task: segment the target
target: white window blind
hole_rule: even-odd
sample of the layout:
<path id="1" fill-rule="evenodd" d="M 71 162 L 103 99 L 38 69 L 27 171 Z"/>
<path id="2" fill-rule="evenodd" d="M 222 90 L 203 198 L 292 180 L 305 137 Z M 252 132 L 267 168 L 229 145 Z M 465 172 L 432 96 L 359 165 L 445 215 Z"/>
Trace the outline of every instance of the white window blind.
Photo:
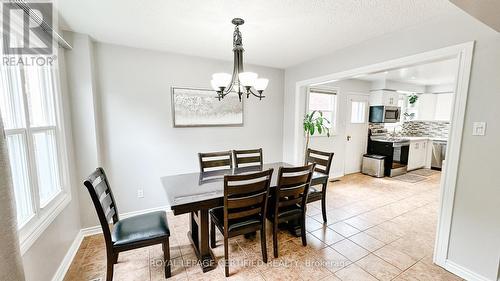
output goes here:
<path id="1" fill-rule="evenodd" d="M 323 117 L 327 119 L 331 124 L 325 124 L 328 128 L 333 129 L 335 125 L 336 121 L 337 94 L 335 90 L 330 89 L 314 88 L 310 88 L 308 95 L 308 113 L 312 113 L 314 111 L 320 111 L 323 113 Z"/>
<path id="2" fill-rule="evenodd" d="M 365 123 L 366 121 L 366 114 L 367 110 L 366 106 L 366 102 L 362 101 L 351 101 L 351 123 Z"/>

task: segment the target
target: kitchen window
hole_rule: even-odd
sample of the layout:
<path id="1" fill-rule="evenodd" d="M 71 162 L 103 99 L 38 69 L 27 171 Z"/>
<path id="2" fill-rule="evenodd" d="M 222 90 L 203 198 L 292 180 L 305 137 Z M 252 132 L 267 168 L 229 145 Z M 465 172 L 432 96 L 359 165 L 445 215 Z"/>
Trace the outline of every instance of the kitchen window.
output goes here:
<path id="1" fill-rule="evenodd" d="M 58 117 L 62 111 L 58 104 L 59 83 L 57 68 L 53 67 L 20 66 L 18 67 L 1 67 L 0 72 L 0 107 L 8 147 L 17 212 L 17 221 L 20 234 L 21 248 L 25 251 L 28 246 L 26 240 L 31 240 L 31 244 L 36 238 L 34 232 L 40 234 L 42 225 L 48 225 L 47 220 L 55 217 L 70 200 L 69 193 L 64 188 L 67 177 L 63 177 L 67 161 L 62 161 L 64 149 L 62 136 L 63 132 Z"/>
<path id="2" fill-rule="evenodd" d="M 320 111 L 323 113 L 323 117 L 328 120 L 331 124 L 326 124 L 326 127 L 330 128 L 330 134 L 333 134 L 335 130 L 337 107 L 337 92 L 335 89 L 323 88 L 309 88 L 308 92 L 307 107 L 307 112 L 311 113 L 314 111 Z M 326 133 L 321 134 L 326 136 Z"/>

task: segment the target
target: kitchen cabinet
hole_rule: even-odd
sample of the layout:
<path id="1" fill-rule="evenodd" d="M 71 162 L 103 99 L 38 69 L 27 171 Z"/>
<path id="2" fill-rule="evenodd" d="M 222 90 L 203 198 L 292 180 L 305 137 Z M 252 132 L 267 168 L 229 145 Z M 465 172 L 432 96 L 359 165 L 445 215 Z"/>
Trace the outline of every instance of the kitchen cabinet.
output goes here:
<path id="1" fill-rule="evenodd" d="M 379 105 L 390 106 L 396 106 L 398 105 L 399 95 L 398 93 L 394 91 L 379 90 L 375 90 L 370 92 L 370 105 L 373 106 Z"/>
<path id="2" fill-rule="evenodd" d="M 421 168 L 430 168 L 430 157 L 429 152 L 432 148 L 431 141 L 425 139 L 423 140 L 414 140 L 410 141 L 409 153 L 408 158 L 408 163 L 407 170 L 413 170 Z"/>

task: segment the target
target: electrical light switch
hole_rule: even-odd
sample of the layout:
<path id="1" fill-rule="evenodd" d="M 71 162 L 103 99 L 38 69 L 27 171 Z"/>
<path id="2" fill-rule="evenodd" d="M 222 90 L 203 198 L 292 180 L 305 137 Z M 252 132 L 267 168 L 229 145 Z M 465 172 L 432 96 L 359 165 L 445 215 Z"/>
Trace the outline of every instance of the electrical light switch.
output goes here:
<path id="1" fill-rule="evenodd" d="M 485 135 L 486 127 L 486 122 L 473 122 L 473 130 L 472 135 L 477 136 L 483 136 Z"/>

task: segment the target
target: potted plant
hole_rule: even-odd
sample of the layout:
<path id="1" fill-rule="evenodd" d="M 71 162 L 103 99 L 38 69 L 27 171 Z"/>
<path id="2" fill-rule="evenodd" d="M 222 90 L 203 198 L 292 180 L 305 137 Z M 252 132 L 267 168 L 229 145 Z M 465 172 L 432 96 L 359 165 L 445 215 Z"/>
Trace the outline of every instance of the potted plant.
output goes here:
<path id="1" fill-rule="evenodd" d="M 417 102 L 418 98 L 419 97 L 415 94 L 411 94 L 410 96 L 409 94 L 408 101 L 410 106 L 413 107 L 414 107 L 416 102 Z"/>
<path id="2" fill-rule="evenodd" d="M 303 126 L 305 134 L 306 141 L 305 148 L 305 154 L 309 146 L 310 138 L 312 136 L 316 133 L 321 134 L 326 133 L 327 137 L 331 136 L 330 135 L 330 129 L 325 125 L 330 124 L 329 120 L 323 117 L 322 111 L 317 111 L 315 110 L 310 113 L 306 114 L 303 121 Z"/>

